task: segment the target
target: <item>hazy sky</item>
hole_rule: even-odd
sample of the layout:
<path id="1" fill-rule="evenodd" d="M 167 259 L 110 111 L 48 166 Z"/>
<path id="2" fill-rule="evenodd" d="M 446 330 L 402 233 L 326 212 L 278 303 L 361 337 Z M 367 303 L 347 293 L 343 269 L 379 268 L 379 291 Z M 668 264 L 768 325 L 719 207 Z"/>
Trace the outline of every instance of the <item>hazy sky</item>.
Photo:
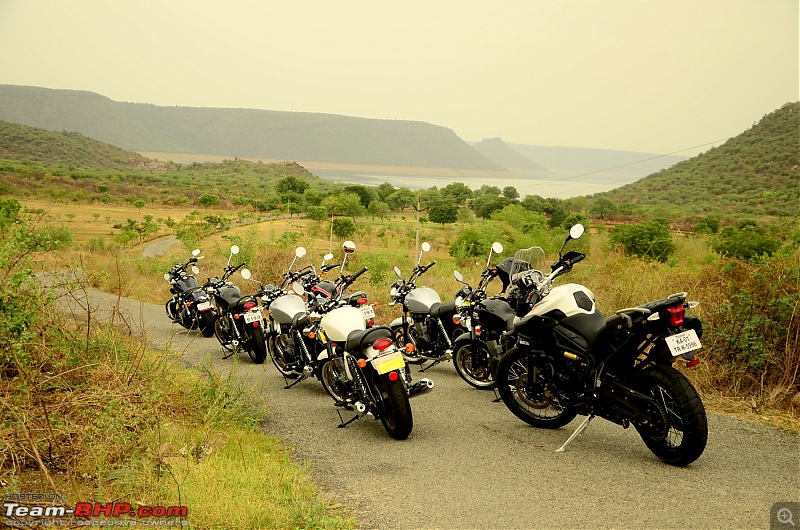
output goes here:
<path id="1" fill-rule="evenodd" d="M 593 147 L 667 153 L 735 136 L 784 103 L 800 99 L 800 52 L 798 0 L 409 0 L 394 2 L 375 0 L 224 0 L 0 0 L 0 83 L 93 91 L 117 101 L 200 107 L 234 107 L 329 113 L 375 118 L 425 121 L 450 128 L 466 141 L 498 136 L 512 143 Z"/>

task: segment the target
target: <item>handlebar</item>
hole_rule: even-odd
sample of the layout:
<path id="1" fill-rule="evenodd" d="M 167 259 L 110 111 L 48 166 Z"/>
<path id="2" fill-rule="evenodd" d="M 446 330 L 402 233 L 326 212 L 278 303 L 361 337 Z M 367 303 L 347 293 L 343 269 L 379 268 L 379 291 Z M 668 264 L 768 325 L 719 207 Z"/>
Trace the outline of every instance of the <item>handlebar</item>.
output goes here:
<path id="1" fill-rule="evenodd" d="M 358 277 L 368 270 L 368 268 L 367 267 L 363 267 L 360 271 L 351 276 L 345 276 L 344 279 L 344 283 L 345 283 L 349 284 L 354 282 Z"/>
<path id="2" fill-rule="evenodd" d="M 328 265 L 325 265 L 320 267 L 320 268 L 322 272 L 326 272 L 333 269 L 337 268 L 341 266 L 341 264 L 332 264 Z"/>

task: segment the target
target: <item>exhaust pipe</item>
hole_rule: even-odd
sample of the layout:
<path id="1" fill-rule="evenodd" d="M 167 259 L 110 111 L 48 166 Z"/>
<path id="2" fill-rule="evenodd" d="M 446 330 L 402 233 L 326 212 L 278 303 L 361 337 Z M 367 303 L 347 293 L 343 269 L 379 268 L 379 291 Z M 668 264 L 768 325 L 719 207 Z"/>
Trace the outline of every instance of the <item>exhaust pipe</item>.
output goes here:
<path id="1" fill-rule="evenodd" d="M 408 389 L 409 397 L 413 397 L 429 393 L 434 387 L 434 381 L 424 378 L 418 382 L 411 385 Z"/>

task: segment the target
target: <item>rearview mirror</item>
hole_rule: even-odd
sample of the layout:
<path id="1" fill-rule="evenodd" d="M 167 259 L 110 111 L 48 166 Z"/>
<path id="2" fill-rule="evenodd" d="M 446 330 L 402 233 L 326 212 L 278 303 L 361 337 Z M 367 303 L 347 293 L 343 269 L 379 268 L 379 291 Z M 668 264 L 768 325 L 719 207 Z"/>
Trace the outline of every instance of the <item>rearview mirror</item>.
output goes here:
<path id="1" fill-rule="evenodd" d="M 328 253 L 323 256 L 323 260 L 326 262 L 330 260 L 334 257 L 332 253 Z"/>
<path id="2" fill-rule="evenodd" d="M 355 252 L 356 248 L 355 243 L 351 241 L 347 240 L 343 245 L 343 249 L 346 255 L 347 254 L 352 254 Z"/>
<path id="3" fill-rule="evenodd" d="M 163 277 L 166 280 L 170 280 L 170 274 L 166 273 L 165 273 Z"/>
<path id="4" fill-rule="evenodd" d="M 294 282 L 292 285 L 292 289 L 294 293 L 300 296 L 302 296 L 305 294 L 305 290 L 302 285 L 302 284 L 298 282 Z"/>
<path id="5" fill-rule="evenodd" d="M 200 273 L 200 269 L 196 266 L 194 264 L 191 268 L 192 273 L 195 274 L 195 275 Z"/>
<path id="6" fill-rule="evenodd" d="M 401 271 L 398 266 L 394 266 L 394 272 L 400 279 L 404 279 L 403 278 Z M 164 275 L 167 276 L 169 275 Z"/>
<path id="7" fill-rule="evenodd" d="M 306 250 L 305 248 L 301 246 L 302 247 L 297 247 L 295 251 L 295 255 L 297 258 L 301 258 L 305 256 L 306 254 Z"/>
<path id="8" fill-rule="evenodd" d="M 458 270 L 454 270 L 453 273 L 453 275 L 458 282 L 463 283 L 463 275 Z"/>
<path id="9" fill-rule="evenodd" d="M 240 271 L 241 276 L 246 280 L 250 280 L 252 276 L 251 271 L 248 269 L 245 268 Z"/>
<path id="10" fill-rule="evenodd" d="M 496 254 L 500 254 L 503 252 L 504 248 L 502 244 L 498 242 L 494 242 L 491 247 L 493 252 Z"/>
<path id="11" fill-rule="evenodd" d="M 424 242 L 421 244 L 421 248 L 423 252 L 428 252 L 431 250 L 431 246 L 428 242 Z"/>
<path id="12" fill-rule="evenodd" d="M 192 252 L 192 256 L 196 256 L 195 257 L 199 255 L 201 251 L 198 249 L 194 249 Z"/>
<path id="13" fill-rule="evenodd" d="M 240 248 L 236 245 L 232 245 L 230 249 L 231 254 L 237 255 L 240 251 Z"/>
<path id="14" fill-rule="evenodd" d="M 585 229 L 583 225 L 579 223 L 574 225 L 573 225 L 570 230 L 570 237 L 573 239 L 577 239 L 581 237 L 584 233 Z"/>

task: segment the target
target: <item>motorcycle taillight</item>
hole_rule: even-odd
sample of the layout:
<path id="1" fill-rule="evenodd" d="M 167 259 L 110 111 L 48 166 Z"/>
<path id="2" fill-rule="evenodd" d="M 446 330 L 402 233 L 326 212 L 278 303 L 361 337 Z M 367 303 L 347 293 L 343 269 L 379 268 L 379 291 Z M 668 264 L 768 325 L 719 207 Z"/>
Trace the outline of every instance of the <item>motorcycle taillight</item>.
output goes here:
<path id="1" fill-rule="evenodd" d="M 363 305 L 367 304 L 368 301 L 367 298 L 359 298 L 357 302 L 358 305 Z"/>
<path id="2" fill-rule="evenodd" d="M 669 323 L 670 327 L 677 327 L 682 325 L 684 321 L 685 309 L 682 303 L 677 305 L 671 306 L 666 308 L 669 315 Z"/>
<path id="3" fill-rule="evenodd" d="M 255 307 L 256 305 L 256 303 L 252 301 L 247 301 L 249 302 L 245 302 L 243 306 L 245 310 L 249 310 Z"/>
<path id="4" fill-rule="evenodd" d="M 393 345 L 393 340 L 387 336 L 382 338 L 378 339 L 373 343 L 372 347 L 378 351 L 382 351 L 388 348 Z"/>

